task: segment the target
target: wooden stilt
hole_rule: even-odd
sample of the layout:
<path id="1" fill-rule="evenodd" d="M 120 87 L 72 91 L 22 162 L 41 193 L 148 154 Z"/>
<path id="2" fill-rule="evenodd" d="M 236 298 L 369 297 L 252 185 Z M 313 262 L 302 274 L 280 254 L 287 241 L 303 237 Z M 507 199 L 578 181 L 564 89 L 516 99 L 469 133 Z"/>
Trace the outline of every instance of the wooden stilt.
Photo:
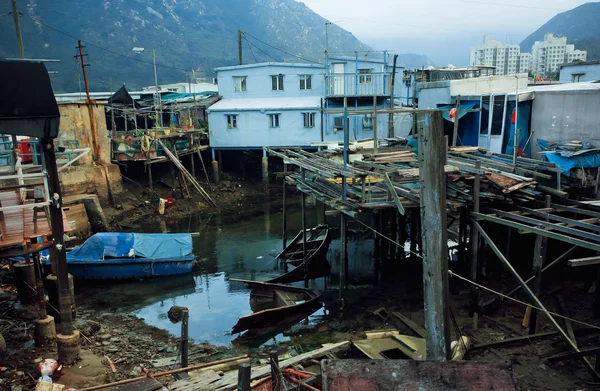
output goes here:
<path id="1" fill-rule="evenodd" d="M 398 217 L 399 220 L 398 225 L 398 242 L 402 246 L 399 246 L 397 250 L 398 254 L 398 258 L 403 259 L 405 258 L 405 251 L 404 247 L 406 240 L 406 214 L 404 215 L 399 214 Z"/>
<path id="2" fill-rule="evenodd" d="M 533 283 L 533 291 L 535 295 L 539 297 L 541 292 L 542 268 L 545 260 L 547 241 L 547 237 L 537 234 L 535 242 L 533 264 L 533 273 L 535 277 Z M 537 323 L 537 310 L 532 308 L 531 312 L 529 328 L 529 334 L 535 334 Z M 546 198 L 546 203 L 545 207 L 549 208 L 551 204 L 551 196 L 547 195 Z"/>
<path id="3" fill-rule="evenodd" d="M 473 282 L 477 282 L 479 266 L 478 264 L 479 258 L 479 231 L 475 229 L 472 229 L 471 247 L 470 278 Z M 479 299 L 479 293 L 478 288 L 473 285 L 471 288 L 471 310 L 473 314 L 473 329 L 477 331 L 478 325 Z M 480 206 L 480 174 L 476 173 L 474 181 L 474 212 L 479 212 Z M 481 162 L 477 161 L 475 164 L 475 169 L 478 173 L 481 168 Z"/>
<path id="4" fill-rule="evenodd" d="M 426 337 L 426 348 L 428 360 L 437 360 L 444 361 L 450 359 L 449 285 L 448 280 L 446 189 L 446 177 L 444 169 L 446 158 L 446 143 L 443 132 L 443 122 L 441 112 L 430 113 L 422 129 L 418 134 L 419 144 L 420 189 L 422 243 L 424 247 L 423 272 L 424 306 Z"/>
<path id="5" fill-rule="evenodd" d="M 340 226 L 340 238 L 341 244 L 339 278 L 339 298 L 342 302 L 342 308 L 345 294 L 346 274 L 347 252 L 347 217 L 345 213 L 341 213 Z"/>

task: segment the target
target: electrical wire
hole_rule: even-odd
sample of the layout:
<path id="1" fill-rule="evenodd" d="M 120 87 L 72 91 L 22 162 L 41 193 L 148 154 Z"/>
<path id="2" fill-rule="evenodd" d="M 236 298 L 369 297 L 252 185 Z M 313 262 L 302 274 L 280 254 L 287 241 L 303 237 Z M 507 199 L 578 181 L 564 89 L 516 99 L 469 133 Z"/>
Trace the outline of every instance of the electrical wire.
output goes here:
<path id="1" fill-rule="evenodd" d="M 305 58 L 299 55 L 291 53 L 265 42 L 246 32 L 243 32 L 244 36 L 248 36 L 261 43 L 267 46 L 279 51 L 291 56 L 310 62 L 318 64 L 321 64 L 321 62 Z"/>
<path id="2" fill-rule="evenodd" d="M 258 50 L 260 51 L 267 56 L 273 60 L 277 62 L 279 62 L 281 61 L 275 58 L 265 51 L 261 49 L 261 48 L 256 45 L 252 43 L 248 40 L 246 38 L 246 40 L 249 44 L 253 46 Z"/>
<path id="3" fill-rule="evenodd" d="M 258 62 L 254 53 L 252 49 L 252 47 L 250 43 L 244 35 L 243 39 L 244 38 L 251 53 L 254 59 L 255 63 L 259 63 Z"/>
<path id="4" fill-rule="evenodd" d="M 600 330 L 600 327 L 595 325 L 565 316 L 551 311 L 545 310 L 532 304 L 527 303 L 523 301 L 516 299 L 487 287 L 484 286 L 467 278 L 457 274 L 449 270 L 448 272 L 451 277 L 456 277 L 477 287 L 495 294 L 499 296 L 517 303 L 537 310 L 543 312 L 547 312 L 547 313 L 556 317 L 571 321 L 572 322 L 580 324 L 584 326 Z"/>

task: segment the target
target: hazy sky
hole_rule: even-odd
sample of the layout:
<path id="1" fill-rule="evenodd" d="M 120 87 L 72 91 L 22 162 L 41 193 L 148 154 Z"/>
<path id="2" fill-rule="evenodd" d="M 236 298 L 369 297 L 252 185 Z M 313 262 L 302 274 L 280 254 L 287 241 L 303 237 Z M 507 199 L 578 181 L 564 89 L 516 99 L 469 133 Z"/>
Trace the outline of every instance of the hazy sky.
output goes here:
<path id="1" fill-rule="evenodd" d="M 304 3 L 318 14 L 351 32 L 359 39 L 375 49 L 389 49 L 397 53 L 412 52 L 426 55 L 438 65 L 446 65 L 450 63 L 457 65 L 468 65 L 470 46 L 480 43 L 485 33 L 499 40 L 518 44 L 527 36 L 536 30 L 556 14 L 573 8 L 590 1 L 580 0 L 422 0 L 415 1 L 397 0 L 297 0 Z"/>

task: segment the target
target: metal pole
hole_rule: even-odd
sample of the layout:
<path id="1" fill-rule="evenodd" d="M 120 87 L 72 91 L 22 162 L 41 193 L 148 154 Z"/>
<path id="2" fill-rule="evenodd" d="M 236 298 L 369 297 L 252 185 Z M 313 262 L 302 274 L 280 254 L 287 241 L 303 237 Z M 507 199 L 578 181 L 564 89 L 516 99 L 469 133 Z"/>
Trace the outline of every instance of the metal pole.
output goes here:
<path id="1" fill-rule="evenodd" d="M 16 34 L 19 53 L 19 58 L 25 58 L 23 45 L 20 27 L 19 16 L 16 0 L 11 0 L 12 6 L 12 10 Z M 11 135 L 13 161 L 12 164 L 14 168 L 16 164 L 18 157 L 18 144 L 16 135 Z"/>
<path id="2" fill-rule="evenodd" d="M 239 65 L 242 65 L 243 63 L 243 56 L 242 37 L 242 31 L 238 29 L 238 55 Z"/>
<path id="3" fill-rule="evenodd" d="M 344 135 L 343 158 L 343 166 L 345 172 L 347 170 L 348 158 L 349 141 L 348 116 L 347 97 L 344 97 L 344 108 L 343 127 Z M 342 194 L 344 202 L 347 197 L 347 181 L 345 176 L 342 176 Z"/>
<path id="4" fill-rule="evenodd" d="M 283 179 L 283 199 L 282 204 L 283 226 L 283 249 L 285 249 L 287 245 L 287 189 L 286 176 L 284 176 Z M 287 172 L 288 167 L 286 163 L 284 163 L 284 173 L 288 173 Z"/>
<path id="5" fill-rule="evenodd" d="M 182 310 L 182 320 L 181 343 L 181 367 L 184 368 L 188 366 L 188 332 L 189 314 L 189 310 L 186 308 Z"/>
<path id="6" fill-rule="evenodd" d="M 393 58 L 393 63 L 391 80 L 390 93 L 391 98 L 390 99 L 390 108 L 392 109 L 394 106 L 395 82 L 396 68 L 398 55 L 396 53 Z M 390 112 L 388 120 L 388 138 L 394 138 L 394 114 Z"/>
<path id="7" fill-rule="evenodd" d="M 513 153 L 513 166 L 516 166 L 516 164 L 518 149 L 519 142 L 518 141 L 519 136 L 518 125 L 518 112 L 519 94 L 518 90 L 519 82 L 518 75 L 515 75 L 516 81 L 516 94 L 515 98 L 516 102 L 515 109 L 515 130 L 513 148 L 514 148 Z"/>
<path id="8" fill-rule="evenodd" d="M 158 88 L 157 69 L 156 64 L 156 60 L 155 49 L 153 49 L 153 60 L 154 70 L 155 86 L 156 102 L 155 111 L 157 118 L 157 122 L 160 126 L 162 129 L 163 125 L 162 115 L 162 111 L 160 108 L 161 103 L 161 99 Z"/>
<path id="9" fill-rule="evenodd" d="M 306 193 L 302 191 L 301 205 L 301 209 L 302 217 L 301 215 L 302 225 L 302 247 L 304 267 L 304 284 L 306 288 L 308 285 L 308 263 L 307 259 L 306 234 Z M 302 182 L 304 185 L 306 180 L 305 175 L 305 171 L 303 167 L 301 170 Z"/>
<path id="10" fill-rule="evenodd" d="M 83 47 L 80 39 L 78 43 L 79 56 L 81 63 L 83 77 L 86 94 L 86 102 L 88 107 L 88 111 L 90 119 L 90 124 L 92 136 L 92 140 L 94 153 L 93 155 L 96 161 L 100 161 L 100 153 L 95 121 L 92 102 L 89 91 L 89 86 L 87 81 L 86 66 L 89 64 L 85 64 L 85 58 L 83 52 Z"/>
<path id="11" fill-rule="evenodd" d="M 461 97 L 459 94 L 456 99 L 456 111 L 454 121 L 453 133 L 452 146 L 456 146 L 457 144 L 458 133 L 459 119 L 460 105 Z"/>

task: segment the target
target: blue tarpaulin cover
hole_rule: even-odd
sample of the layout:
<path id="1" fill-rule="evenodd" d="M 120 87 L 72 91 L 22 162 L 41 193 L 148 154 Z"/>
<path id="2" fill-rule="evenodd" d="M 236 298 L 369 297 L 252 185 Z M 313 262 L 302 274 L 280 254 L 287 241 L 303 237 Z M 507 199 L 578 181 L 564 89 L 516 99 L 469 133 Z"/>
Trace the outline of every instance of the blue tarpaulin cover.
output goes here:
<path id="1" fill-rule="evenodd" d="M 470 103 L 466 104 L 462 103 L 460 107 L 459 112 L 459 119 L 462 119 L 465 115 L 469 113 L 468 109 L 469 110 L 473 109 L 474 107 L 480 105 L 477 103 Z M 443 110 L 442 115 L 445 120 L 451 121 L 450 116 L 450 111 L 451 109 L 457 107 L 454 105 L 444 105 L 446 106 L 442 106 L 438 107 L 439 110 Z"/>
<path id="2" fill-rule="evenodd" d="M 594 168 L 600 166 L 600 151 L 592 150 L 589 152 L 569 157 L 565 157 L 555 152 L 547 152 L 543 154 L 543 159 L 556 164 L 566 176 L 570 176 L 570 170 L 574 168 Z"/>
<path id="3" fill-rule="evenodd" d="M 89 238 L 85 243 L 78 247 L 67 253 L 67 260 L 101 261 L 103 257 L 120 258 L 137 257 L 154 259 L 186 256 L 192 254 L 192 242 L 190 234 L 145 234 L 123 233 L 112 233 L 98 233 Z"/>

